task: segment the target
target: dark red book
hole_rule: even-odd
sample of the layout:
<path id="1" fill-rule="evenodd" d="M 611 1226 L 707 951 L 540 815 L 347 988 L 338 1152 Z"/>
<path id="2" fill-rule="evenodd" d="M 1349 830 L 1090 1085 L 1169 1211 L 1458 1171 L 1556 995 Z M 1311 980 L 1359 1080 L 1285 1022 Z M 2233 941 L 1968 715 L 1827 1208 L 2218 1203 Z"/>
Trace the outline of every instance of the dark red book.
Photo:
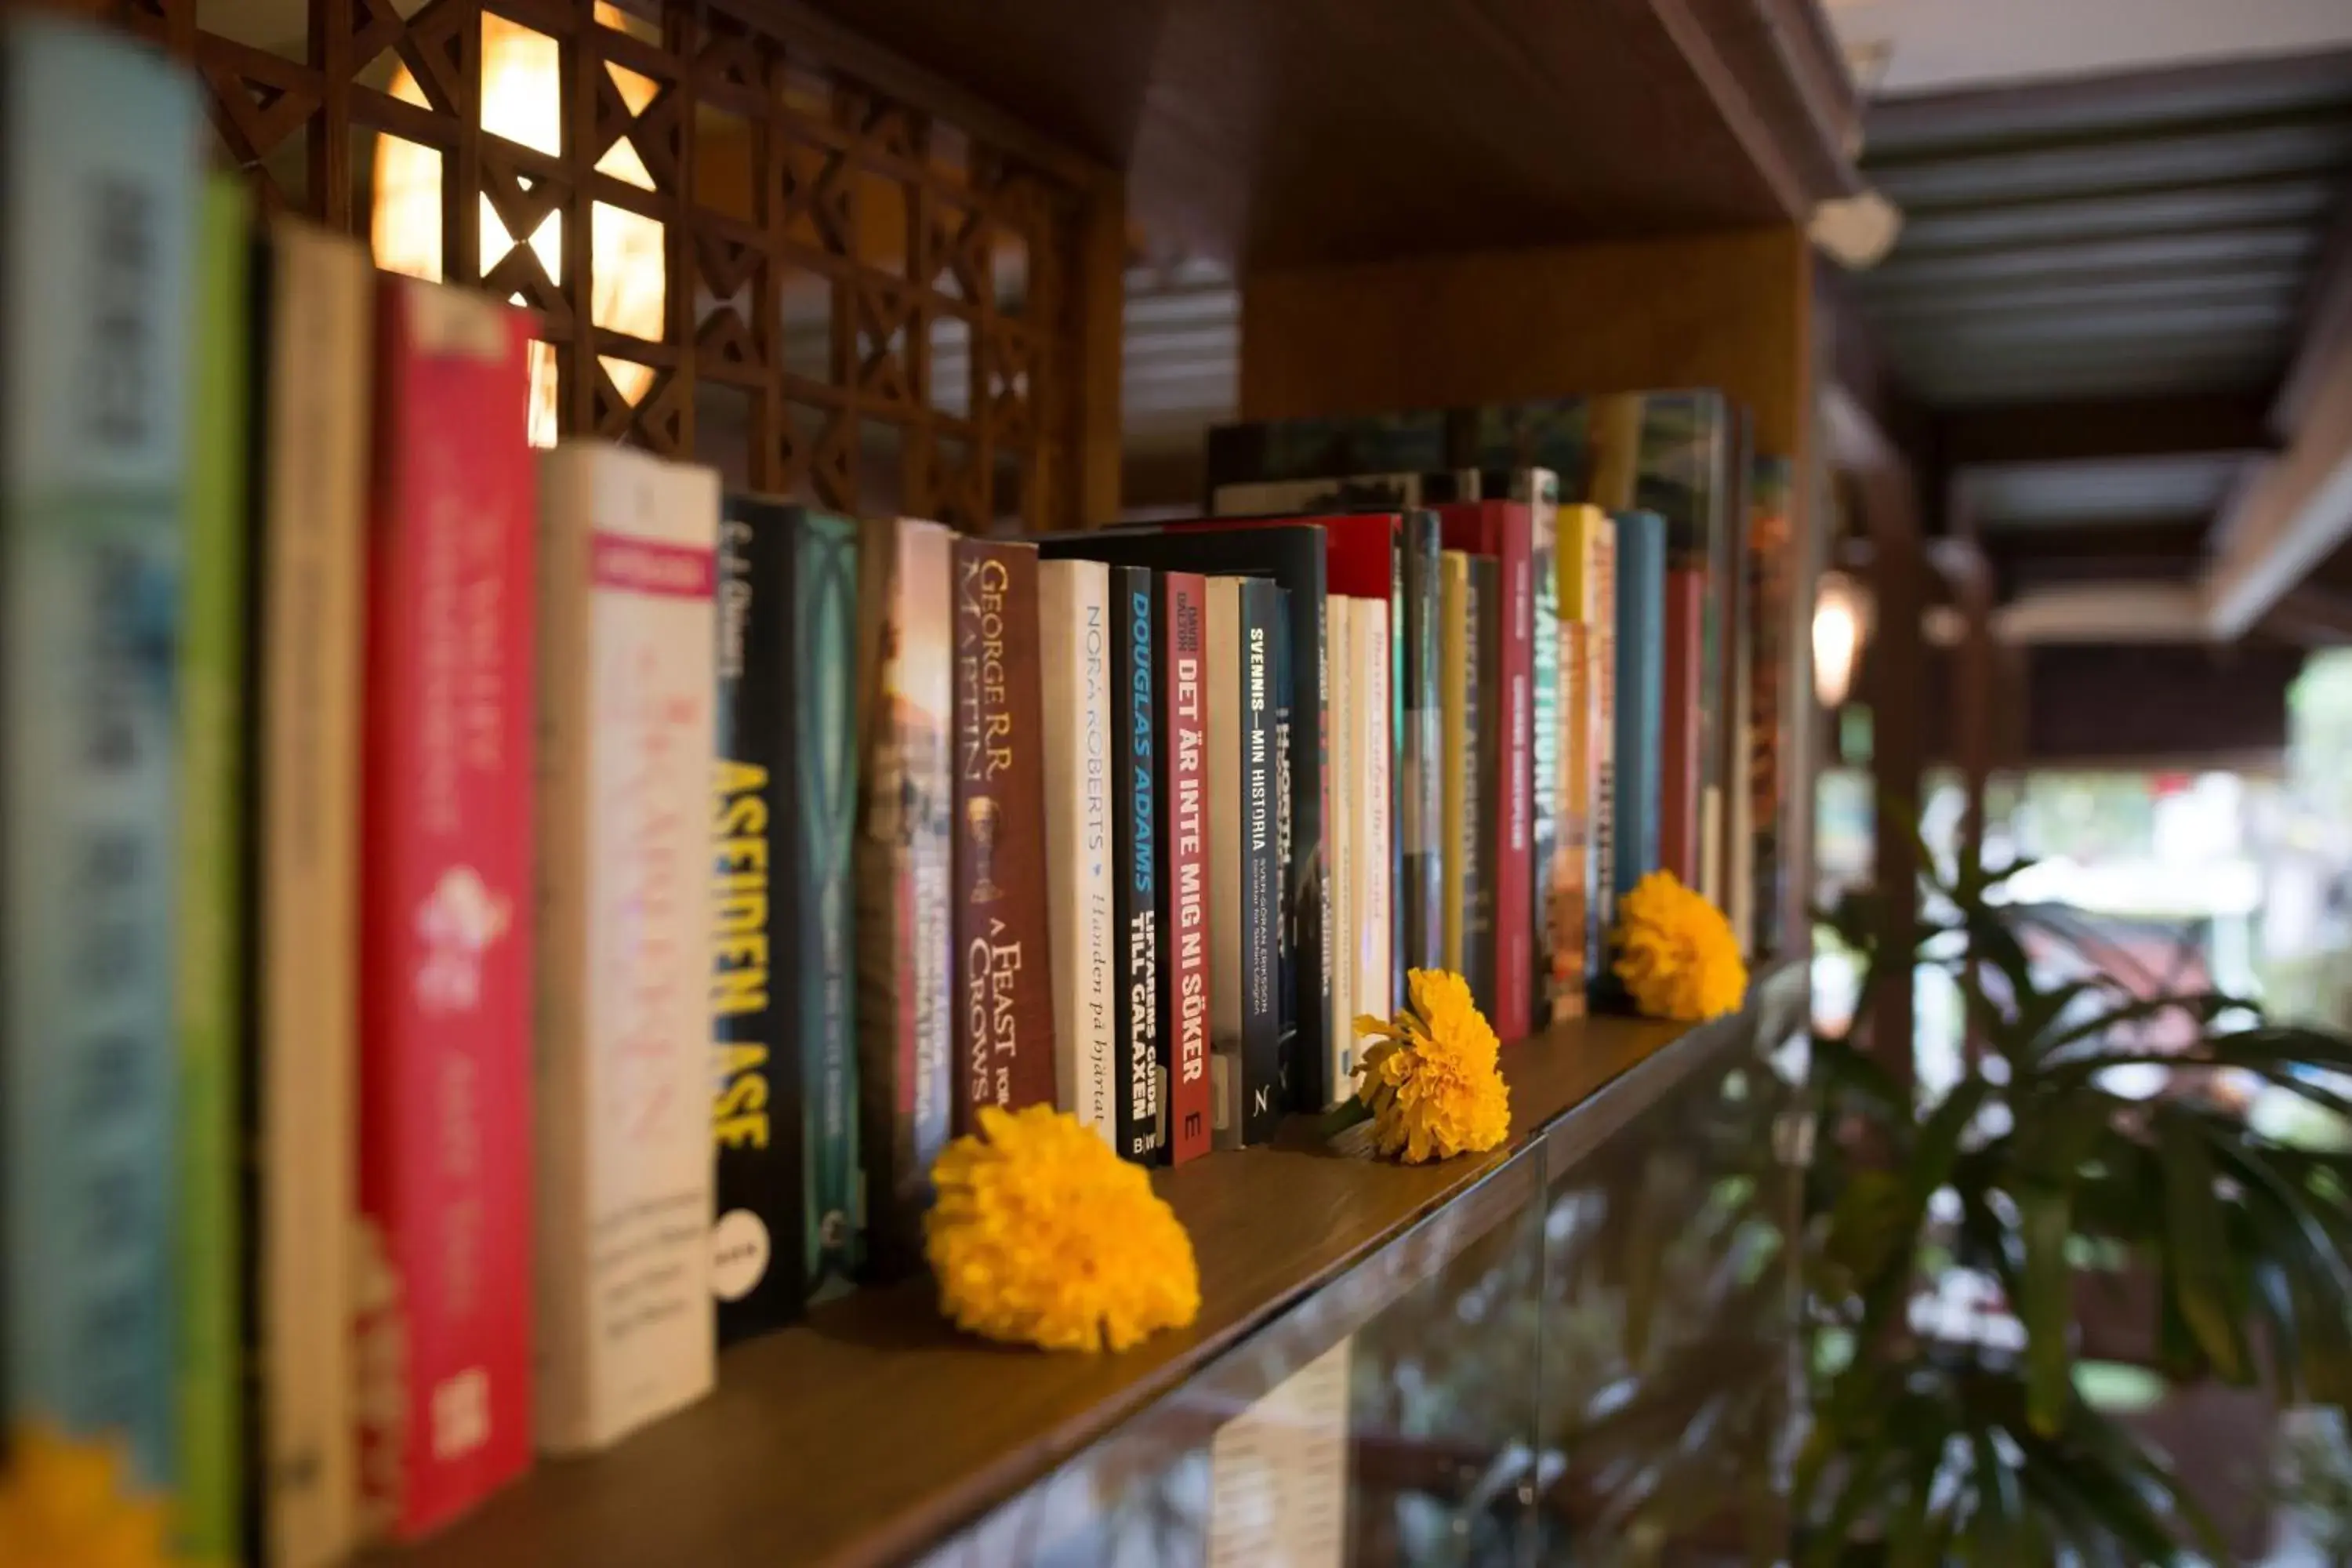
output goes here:
<path id="1" fill-rule="evenodd" d="M 1163 772 L 1160 863 L 1165 938 L 1160 973 L 1163 1065 L 1167 1075 L 1168 1146 L 1173 1164 L 1210 1152 L 1213 1126 L 1209 983 L 1212 910 L 1207 890 L 1209 816 L 1207 805 L 1205 675 L 1206 577 L 1197 573 L 1167 572 L 1159 575 L 1160 605 L 1154 627 L 1160 693 L 1160 752 Z"/>
<path id="2" fill-rule="evenodd" d="M 1506 1043 L 1527 1037 L 1532 1029 L 1533 966 L 1532 894 L 1534 605 L 1532 586 L 1533 521 L 1529 506 L 1509 500 L 1450 503 L 1438 509 L 1443 547 L 1496 558 L 1500 580 L 1499 669 L 1496 689 L 1501 700 L 1501 765 L 1496 772 L 1496 798 L 1491 805 L 1492 830 L 1496 837 L 1493 933 L 1497 994 L 1492 1026 Z"/>
<path id="3" fill-rule="evenodd" d="M 446 1521 L 525 1470 L 532 1452 L 532 1003 L 535 458 L 526 441 L 528 318 L 505 304 L 439 286 L 391 277 L 380 285 L 365 644 L 358 1159 L 362 1240 L 360 1311 L 362 1486 L 368 1514 L 396 1538 L 415 1537 Z"/>
<path id="4" fill-rule="evenodd" d="M 1660 865 L 1695 890 L 1701 887 L 1701 775 L 1704 763 L 1701 686 L 1705 666 L 1705 619 L 1707 597 L 1707 573 L 1702 568 L 1675 565 L 1667 572 L 1665 584 L 1664 685 L 1661 739 Z"/>
<path id="5" fill-rule="evenodd" d="M 954 798 L 955 1128 L 971 1131 L 982 1103 L 1011 1109 L 1055 1102 L 1056 1088 L 1042 745 L 1042 699 L 1036 549 L 1032 544 L 961 537 L 956 542 Z"/>

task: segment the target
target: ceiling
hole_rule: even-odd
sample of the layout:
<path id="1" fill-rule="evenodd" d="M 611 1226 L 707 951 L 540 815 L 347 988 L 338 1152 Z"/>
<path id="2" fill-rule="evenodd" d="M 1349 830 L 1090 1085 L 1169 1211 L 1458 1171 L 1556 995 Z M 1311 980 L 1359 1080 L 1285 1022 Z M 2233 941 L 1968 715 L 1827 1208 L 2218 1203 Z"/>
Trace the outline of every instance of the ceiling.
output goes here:
<path id="1" fill-rule="evenodd" d="M 1925 416 L 1932 464 L 1956 480 L 1942 513 L 1977 528 L 2006 595 L 2087 582 L 2196 581 L 2251 474 L 2279 445 L 2273 409 L 2327 279 L 2352 251 L 2352 8 L 2347 0 L 2087 0 L 2069 5 L 1973 0 L 1982 33 L 1971 36 L 1945 0 L 1864 0 L 1833 13 L 1850 47 L 1887 22 L 1885 90 L 1865 114 L 1864 176 L 1905 215 L 1897 243 L 1878 267 L 1843 280 L 1895 384 Z M 1924 91 L 1906 89 L 2022 69 L 2034 79 Z M 2119 61 L 2129 68 L 2049 80 L 2053 63 Z M 2263 50 L 2251 58 L 2205 58 L 2225 44 Z"/>
<path id="2" fill-rule="evenodd" d="M 1831 21 L 1854 64 L 1857 82 L 1878 99 L 2266 57 L 2352 47 L 2352 6 L 2342 0 L 1825 0 Z"/>

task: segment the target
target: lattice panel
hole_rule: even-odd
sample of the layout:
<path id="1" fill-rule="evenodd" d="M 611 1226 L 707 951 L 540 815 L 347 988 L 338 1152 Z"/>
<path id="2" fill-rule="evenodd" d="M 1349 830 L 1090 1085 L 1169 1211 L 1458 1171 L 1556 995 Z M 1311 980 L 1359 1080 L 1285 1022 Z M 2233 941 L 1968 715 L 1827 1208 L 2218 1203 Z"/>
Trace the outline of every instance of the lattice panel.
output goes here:
<path id="1" fill-rule="evenodd" d="M 814 59 L 727 0 L 666 5 L 657 21 L 581 0 L 308 0 L 307 16 L 280 0 L 121 0 L 118 20 L 193 61 L 206 85 L 222 157 L 248 174 L 266 209 L 299 211 L 372 240 L 381 265 L 486 288 L 533 309 L 548 348 L 536 373 L 534 433 L 590 432 L 718 466 L 732 484 L 852 510 L 934 516 L 969 529 L 1075 524 L 1075 399 L 1082 343 L 1076 276 L 1091 193 Z"/>

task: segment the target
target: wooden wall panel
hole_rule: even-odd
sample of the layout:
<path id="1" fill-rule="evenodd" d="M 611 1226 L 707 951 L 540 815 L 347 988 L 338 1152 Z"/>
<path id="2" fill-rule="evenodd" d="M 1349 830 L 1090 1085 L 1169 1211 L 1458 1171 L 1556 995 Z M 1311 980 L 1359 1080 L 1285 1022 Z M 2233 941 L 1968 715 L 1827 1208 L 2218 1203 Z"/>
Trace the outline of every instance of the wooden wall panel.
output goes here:
<path id="1" fill-rule="evenodd" d="M 1800 230 L 1778 227 L 1665 238 L 1254 274 L 1244 281 L 1241 410 L 1244 419 L 1369 412 L 1664 386 L 1718 386 L 1756 414 L 1758 450 L 1802 460 L 1811 420 L 1811 252 Z"/>

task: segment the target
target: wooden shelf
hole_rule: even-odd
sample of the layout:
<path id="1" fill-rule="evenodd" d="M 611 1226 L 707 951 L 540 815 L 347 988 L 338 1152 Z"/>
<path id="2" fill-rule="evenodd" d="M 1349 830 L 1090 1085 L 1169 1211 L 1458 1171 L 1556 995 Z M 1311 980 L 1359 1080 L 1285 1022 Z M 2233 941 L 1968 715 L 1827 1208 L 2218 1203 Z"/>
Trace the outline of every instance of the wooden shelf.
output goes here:
<path id="1" fill-rule="evenodd" d="M 887 78 L 911 61 L 1080 155 L 1129 174 L 1131 216 L 1151 239 L 1254 268 L 1759 225 L 1802 225 L 1818 201 L 1852 193 L 1859 103 L 1817 0 L 1164 0 L 1105 5 L 1081 0 L 725 0 L 731 9 L 828 29 L 836 53 L 867 40 L 899 58 L 842 61 Z"/>
<path id="2" fill-rule="evenodd" d="M 1318 1145 L 1311 1121 L 1296 1119 L 1276 1146 L 1211 1156 L 1154 1178 L 1195 1239 L 1203 1299 L 1197 1323 L 1120 1355 L 1053 1354 L 998 1347 L 956 1333 L 939 1318 L 928 1283 L 860 1293 L 820 1308 L 805 1324 L 728 1352 L 711 1398 L 593 1458 L 542 1462 L 531 1476 L 440 1537 L 378 1559 L 405 1568 L 509 1568 L 517 1563 L 602 1565 L 895 1563 L 937 1542 L 1116 1426 L 1228 1348 L 1463 1195 L 1580 1109 L 1572 1146 L 1587 1149 L 1664 1091 L 1744 1019 L 1702 1028 L 1597 1016 L 1505 1049 L 1514 1114 L 1513 1139 L 1487 1155 L 1412 1168 L 1370 1160 L 1354 1136 Z"/>

